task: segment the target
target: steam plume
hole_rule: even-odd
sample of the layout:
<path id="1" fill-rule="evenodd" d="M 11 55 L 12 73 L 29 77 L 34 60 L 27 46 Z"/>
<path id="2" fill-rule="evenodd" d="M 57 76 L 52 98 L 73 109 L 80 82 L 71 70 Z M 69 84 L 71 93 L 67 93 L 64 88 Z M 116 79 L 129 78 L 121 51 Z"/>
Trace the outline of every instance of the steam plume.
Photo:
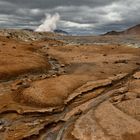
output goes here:
<path id="1" fill-rule="evenodd" d="M 35 31 L 41 32 L 45 32 L 45 31 L 49 32 L 53 32 L 56 28 L 57 27 L 57 23 L 60 19 L 60 15 L 57 13 L 53 15 L 47 14 L 46 13 L 46 17 L 43 23 L 38 27 L 37 28 Z"/>

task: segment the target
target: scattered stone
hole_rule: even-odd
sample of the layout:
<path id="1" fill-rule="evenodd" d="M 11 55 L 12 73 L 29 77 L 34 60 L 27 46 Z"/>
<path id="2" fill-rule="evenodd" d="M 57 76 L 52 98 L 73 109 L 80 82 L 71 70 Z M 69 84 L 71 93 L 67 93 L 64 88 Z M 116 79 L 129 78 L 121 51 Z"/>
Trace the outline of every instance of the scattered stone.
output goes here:
<path id="1" fill-rule="evenodd" d="M 44 79 L 48 78 L 48 75 L 47 74 L 44 74 L 40 76 L 42 78 L 40 79 Z"/>
<path id="2" fill-rule="evenodd" d="M 107 56 L 107 54 L 103 54 L 103 56 Z"/>
<path id="3" fill-rule="evenodd" d="M 108 64 L 110 62 L 104 61 L 103 62 L 104 64 Z"/>
<path id="4" fill-rule="evenodd" d="M 57 77 L 57 74 L 53 74 L 52 76 L 53 78 Z"/>
<path id="5" fill-rule="evenodd" d="M 115 64 L 121 63 L 128 64 L 128 61 L 126 60 L 118 60 L 113 63 Z"/>
<path id="6" fill-rule="evenodd" d="M 138 62 L 136 62 L 136 65 L 140 65 L 140 63 Z"/>
<path id="7" fill-rule="evenodd" d="M 16 49 L 16 47 L 14 46 L 11 48 Z"/>
<path id="8" fill-rule="evenodd" d="M 65 64 L 61 64 L 61 67 L 65 67 Z"/>

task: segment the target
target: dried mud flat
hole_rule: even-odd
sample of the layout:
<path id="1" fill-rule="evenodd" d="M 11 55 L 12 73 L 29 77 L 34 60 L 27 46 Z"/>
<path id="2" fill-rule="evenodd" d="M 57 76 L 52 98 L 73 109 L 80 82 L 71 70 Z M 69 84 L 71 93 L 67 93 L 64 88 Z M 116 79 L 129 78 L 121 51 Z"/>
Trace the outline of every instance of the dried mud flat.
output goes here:
<path id="1" fill-rule="evenodd" d="M 118 37 L 123 41 L 116 40 L 117 37 L 77 37 L 78 42 L 81 38 L 82 43 L 76 42 L 75 38 L 70 36 L 66 37 L 59 35 L 39 34 L 40 39 L 33 39 L 39 37 L 34 34 L 31 36 L 35 38 L 29 39 L 20 32 L 21 39 L 18 38 L 18 33 L 14 33 L 15 37 L 1 34 L 0 39 L 0 140 L 139 140 L 140 138 L 140 56 L 140 48 L 129 47 L 135 45 L 133 44 L 128 45 L 127 38 Z M 131 37 L 138 44 L 139 37 Z M 74 43 L 69 43 L 73 40 Z"/>

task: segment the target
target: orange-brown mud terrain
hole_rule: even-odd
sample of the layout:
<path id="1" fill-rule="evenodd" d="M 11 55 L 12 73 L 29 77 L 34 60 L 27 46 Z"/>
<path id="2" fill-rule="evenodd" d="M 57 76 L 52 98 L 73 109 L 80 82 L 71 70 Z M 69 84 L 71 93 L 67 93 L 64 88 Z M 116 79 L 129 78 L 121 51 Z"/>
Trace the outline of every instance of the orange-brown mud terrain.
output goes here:
<path id="1" fill-rule="evenodd" d="M 67 36 L 50 33 L 35 33 L 30 31 L 14 30 L 1 30 L 0 33 L 0 140 L 139 140 L 140 138 L 140 48 L 140 36 L 87 36 L 83 37 L 73 36 Z"/>

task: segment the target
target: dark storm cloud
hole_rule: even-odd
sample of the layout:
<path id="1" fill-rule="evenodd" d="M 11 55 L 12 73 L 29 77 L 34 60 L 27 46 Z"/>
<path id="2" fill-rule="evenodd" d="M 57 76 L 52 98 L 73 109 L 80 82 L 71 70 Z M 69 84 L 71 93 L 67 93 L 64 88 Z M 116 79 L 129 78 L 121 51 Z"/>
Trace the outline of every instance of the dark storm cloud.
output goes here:
<path id="1" fill-rule="evenodd" d="M 118 1 L 120 0 L 112 0 L 114 1 L 110 0 L 3 0 L 3 1 L 11 3 L 16 3 L 14 4 L 21 6 L 19 7 L 38 8 L 44 9 L 49 8 L 53 8 L 59 6 L 67 6 L 76 5 L 74 6 L 88 5 L 92 7 L 102 6 L 107 5 L 113 2 Z"/>
<path id="2" fill-rule="evenodd" d="M 140 5 L 140 0 L 105 0 L 0 0 L 0 26 L 1 28 L 5 27 L 18 28 L 36 28 L 41 22 L 41 21 L 44 17 L 44 13 L 50 14 L 59 13 L 61 17 L 61 19 L 57 27 L 68 31 L 82 32 L 85 33 L 85 32 L 90 33 L 101 33 L 112 30 L 122 30 L 130 26 L 140 23 L 140 11 L 139 13 Z"/>

